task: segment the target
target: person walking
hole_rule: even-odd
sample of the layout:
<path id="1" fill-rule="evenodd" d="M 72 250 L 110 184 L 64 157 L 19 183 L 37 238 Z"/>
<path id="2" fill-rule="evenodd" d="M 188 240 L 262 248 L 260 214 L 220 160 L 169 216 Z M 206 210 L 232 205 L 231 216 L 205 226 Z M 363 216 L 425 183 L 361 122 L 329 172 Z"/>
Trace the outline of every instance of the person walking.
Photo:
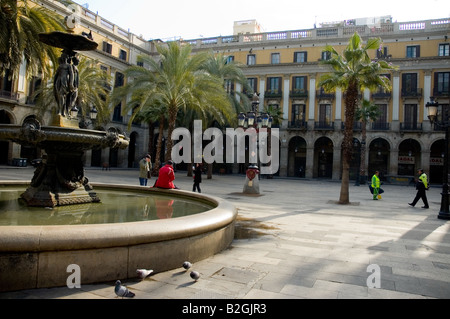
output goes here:
<path id="1" fill-rule="evenodd" d="M 415 197 L 412 203 L 407 203 L 411 206 L 414 207 L 420 198 L 421 199 L 423 200 L 424 206 L 422 206 L 422 208 L 427 209 L 429 208 L 428 199 L 427 201 L 426 191 L 429 189 L 428 184 L 428 180 L 427 176 L 424 172 L 422 168 L 418 170 L 419 177 L 417 181 L 416 182 L 416 188 L 417 192 Z"/>
<path id="2" fill-rule="evenodd" d="M 380 189 L 381 183 L 379 177 L 379 171 L 375 171 L 374 175 L 372 177 L 372 182 L 370 186 L 370 190 L 373 195 L 373 200 L 378 200 L 378 195 L 379 195 L 384 192 L 381 188 Z"/>
<path id="3" fill-rule="evenodd" d="M 202 181 L 202 175 L 201 177 L 202 171 L 202 167 L 201 163 L 196 163 L 194 169 L 194 177 L 193 192 L 197 191 L 195 190 L 197 189 L 199 193 L 201 193 L 200 184 Z"/>
<path id="4" fill-rule="evenodd" d="M 172 160 L 168 160 L 166 165 L 162 167 L 159 171 L 159 175 L 157 180 L 155 183 L 154 187 L 162 188 L 167 189 L 177 189 L 173 182 L 175 180 L 175 176 L 173 166 L 173 162 Z"/>
<path id="5" fill-rule="evenodd" d="M 152 166 L 151 161 L 151 157 L 148 153 L 145 157 L 140 160 L 139 164 L 140 170 L 139 177 L 140 185 L 143 186 L 147 186 L 147 182 L 150 177 L 151 179 L 151 172 Z"/>

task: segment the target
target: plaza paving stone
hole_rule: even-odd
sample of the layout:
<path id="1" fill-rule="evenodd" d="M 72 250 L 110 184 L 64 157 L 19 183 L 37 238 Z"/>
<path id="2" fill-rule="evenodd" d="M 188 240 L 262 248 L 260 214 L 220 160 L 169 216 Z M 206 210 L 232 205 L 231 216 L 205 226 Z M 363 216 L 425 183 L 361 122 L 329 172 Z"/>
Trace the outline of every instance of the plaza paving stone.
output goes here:
<path id="1" fill-rule="evenodd" d="M 136 295 L 136 299 L 323 299 L 398 299 L 450 298 L 450 222 L 437 218 L 441 198 L 439 186 L 433 186 L 427 193 L 431 209 L 420 209 L 421 202 L 413 209 L 407 203 L 412 201 L 416 191 L 413 186 L 383 185 L 384 192 L 382 200 L 374 201 L 366 185 L 356 186 L 350 185 L 350 205 L 337 205 L 341 183 L 333 181 L 278 178 L 260 180 L 260 196 L 250 196 L 242 194 L 245 175 L 214 175 L 209 181 L 205 175 L 200 186 L 204 194 L 223 198 L 233 203 L 238 209 L 236 237 L 228 249 L 194 264 L 192 268 L 200 272 L 201 278 L 195 283 L 183 268 L 155 274 L 142 281 L 136 279 L 122 280 Z M 77 289 L 62 287 L 0 293 L 0 298 L 34 299 L 114 299 L 114 282 L 84 285 Z M 91 182 L 129 184 L 138 185 L 138 171 L 131 169 L 114 169 L 110 171 L 88 168 L 85 173 Z M 33 173 L 32 167 L 16 168 L 4 166 L 0 168 L 0 180 L 30 180 Z M 369 264 L 380 266 L 380 288 L 369 288 L 367 282 L 372 272 L 368 271 Z M 190 191 L 192 187 L 192 177 L 186 176 L 186 172 L 177 170 L 175 184 L 182 189 Z"/>

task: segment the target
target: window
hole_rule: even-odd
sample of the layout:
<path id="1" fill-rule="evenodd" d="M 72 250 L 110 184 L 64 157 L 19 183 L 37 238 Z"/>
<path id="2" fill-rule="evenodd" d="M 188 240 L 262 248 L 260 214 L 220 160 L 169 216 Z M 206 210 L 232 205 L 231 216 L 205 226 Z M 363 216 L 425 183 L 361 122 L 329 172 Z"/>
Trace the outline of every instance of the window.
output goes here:
<path id="1" fill-rule="evenodd" d="M 387 104 L 376 104 L 380 113 L 376 120 L 374 121 L 373 122 L 373 126 L 372 124 L 373 129 L 383 130 L 387 130 L 388 129 L 387 108 Z"/>
<path id="2" fill-rule="evenodd" d="M 292 111 L 291 122 L 292 126 L 297 127 L 303 127 L 305 124 L 305 113 L 306 105 L 304 104 L 293 104 L 292 107 Z"/>
<path id="3" fill-rule="evenodd" d="M 144 66 L 144 62 L 142 61 L 137 61 L 137 66 L 143 67 Z"/>
<path id="4" fill-rule="evenodd" d="M 415 73 L 404 73 L 406 74 L 402 74 L 402 96 L 413 96 L 417 95 L 418 92 L 417 87 L 417 74 Z"/>
<path id="5" fill-rule="evenodd" d="M 331 52 L 327 51 L 322 51 L 321 56 L 321 60 L 329 60 L 331 57 Z"/>
<path id="6" fill-rule="evenodd" d="M 120 103 L 114 108 L 112 121 L 117 122 L 122 122 L 123 119 L 121 109 L 121 103 Z"/>
<path id="7" fill-rule="evenodd" d="M 112 45 L 110 43 L 104 42 L 103 41 L 103 46 L 102 51 L 110 54 L 112 53 Z"/>
<path id="8" fill-rule="evenodd" d="M 376 54 L 378 59 L 384 59 L 388 57 L 388 48 L 386 47 L 382 47 L 384 48 L 379 48 L 376 52 Z"/>
<path id="9" fill-rule="evenodd" d="M 231 80 L 225 80 L 225 87 L 227 94 L 231 94 L 230 95 L 234 94 L 234 82 Z"/>
<path id="10" fill-rule="evenodd" d="M 127 52 L 123 50 L 120 50 L 119 55 L 119 59 L 123 60 L 124 61 L 128 60 L 127 59 Z"/>
<path id="11" fill-rule="evenodd" d="M 226 58 L 226 62 L 227 64 L 233 62 L 234 60 L 234 56 L 227 56 Z"/>
<path id="12" fill-rule="evenodd" d="M 258 84 L 257 78 L 248 78 L 247 81 L 249 87 L 252 88 L 253 92 L 258 92 L 257 87 L 257 82 Z M 243 93 L 247 93 L 249 92 L 245 92 Z"/>
<path id="13" fill-rule="evenodd" d="M 270 96 L 270 95 L 274 96 L 274 95 L 278 96 L 280 95 L 281 97 L 281 77 L 268 77 L 267 80 L 267 89 L 266 96 Z"/>
<path id="14" fill-rule="evenodd" d="M 417 127 L 417 104 L 405 104 L 404 107 L 404 123 L 403 127 L 406 129 L 416 129 Z"/>
<path id="15" fill-rule="evenodd" d="M 407 46 L 406 51 L 406 57 L 409 58 L 415 58 L 420 57 L 420 46 L 418 45 L 414 45 L 416 46 Z"/>
<path id="16" fill-rule="evenodd" d="M 248 55 L 247 56 L 247 65 L 255 65 L 256 63 L 256 56 L 254 54 L 250 54 Z"/>
<path id="17" fill-rule="evenodd" d="M 436 96 L 450 96 L 450 72 L 437 72 L 435 73 L 434 94 Z"/>
<path id="18" fill-rule="evenodd" d="M 279 64 L 280 62 L 280 53 L 272 53 L 271 56 L 271 64 Z"/>
<path id="19" fill-rule="evenodd" d="M 302 63 L 307 62 L 307 52 L 305 51 L 301 51 L 303 52 L 294 52 L 294 63 Z"/>
<path id="20" fill-rule="evenodd" d="M 116 72 L 115 79 L 115 87 L 120 87 L 124 85 L 124 75 L 122 73 L 118 72 Z"/>
<path id="21" fill-rule="evenodd" d="M 306 76 L 295 76 L 294 78 L 293 76 L 292 87 L 292 94 L 298 96 L 305 95 L 307 92 L 307 88 L 306 90 L 307 84 L 307 80 Z"/>
<path id="22" fill-rule="evenodd" d="M 320 104 L 319 109 L 319 126 L 323 128 L 326 127 L 331 127 L 332 123 L 332 109 L 330 104 Z"/>
<path id="23" fill-rule="evenodd" d="M 439 56 L 450 56 L 450 44 L 448 43 L 444 43 L 446 44 L 439 44 Z"/>

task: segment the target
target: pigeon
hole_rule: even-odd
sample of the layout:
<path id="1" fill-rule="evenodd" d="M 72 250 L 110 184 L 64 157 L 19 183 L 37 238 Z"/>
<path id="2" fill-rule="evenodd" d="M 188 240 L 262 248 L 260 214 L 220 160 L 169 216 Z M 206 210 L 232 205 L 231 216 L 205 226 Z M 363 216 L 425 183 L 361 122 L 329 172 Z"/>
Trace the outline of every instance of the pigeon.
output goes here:
<path id="1" fill-rule="evenodd" d="M 127 297 L 132 298 L 136 295 L 133 292 L 129 291 L 129 289 L 125 286 L 122 285 L 120 280 L 117 280 L 115 284 L 115 294 L 120 297 Z"/>
<path id="2" fill-rule="evenodd" d="M 137 269 L 136 272 L 137 273 L 139 278 L 141 279 L 145 279 L 147 277 L 154 272 L 152 271 L 154 270 L 141 269 Z"/>
<path id="3" fill-rule="evenodd" d="M 192 267 L 192 265 L 189 261 L 185 261 L 182 266 L 183 266 L 183 268 L 187 270 Z"/>
<path id="4" fill-rule="evenodd" d="M 195 271 L 193 271 L 190 273 L 190 277 L 196 281 L 200 278 L 200 276 L 199 272 Z"/>

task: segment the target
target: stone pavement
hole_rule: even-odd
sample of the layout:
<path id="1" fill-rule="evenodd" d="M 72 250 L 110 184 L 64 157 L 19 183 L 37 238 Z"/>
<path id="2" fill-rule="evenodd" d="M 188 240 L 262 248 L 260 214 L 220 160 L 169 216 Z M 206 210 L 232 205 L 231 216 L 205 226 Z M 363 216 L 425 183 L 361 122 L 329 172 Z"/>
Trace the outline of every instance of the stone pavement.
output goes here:
<path id="1" fill-rule="evenodd" d="M 261 195 L 244 195 L 242 191 L 245 175 L 215 175 L 209 180 L 204 177 L 201 187 L 203 193 L 220 197 L 232 202 L 239 210 L 235 239 L 229 248 L 218 254 L 194 264 L 193 269 L 201 273 L 201 277 L 196 283 L 183 268 L 155 274 L 142 281 L 136 279 L 122 281 L 136 295 L 135 299 L 302 299 L 351 299 L 356 298 L 371 299 L 450 298 L 450 222 L 437 218 L 441 196 L 439 187 L 432 187 L 427 194 L 431 209 L 421 209 L 421 202 L 414 208 L 408 206 L 417 191 L 411 186 L 383 185 L 384 192 L 382 200 L 373 201 L 367 185 L 350 186 L 351 205 L 337 205 L 341 183 L 321 180 L 279 179 L 260 179 Z M 99 284 L 83 285 L 78 289 L 61 288 L 39 289 L 0 293 L 0 298 L 29 299 L 106 299 L 115 298 L 113 281 Z M 86 169 L 86 176 L 93 182 L 128 184 L 138 185 L 138 172 L 134 170 L 114 170 Z M 30 180 L 33 172 L 32 167 L 22 168 L 0 167 L 0 180 Z M 176 172 L 176 185 L 182 189 L 192 190 L 192 177 L 187 177 L 185 172 Z"/>

